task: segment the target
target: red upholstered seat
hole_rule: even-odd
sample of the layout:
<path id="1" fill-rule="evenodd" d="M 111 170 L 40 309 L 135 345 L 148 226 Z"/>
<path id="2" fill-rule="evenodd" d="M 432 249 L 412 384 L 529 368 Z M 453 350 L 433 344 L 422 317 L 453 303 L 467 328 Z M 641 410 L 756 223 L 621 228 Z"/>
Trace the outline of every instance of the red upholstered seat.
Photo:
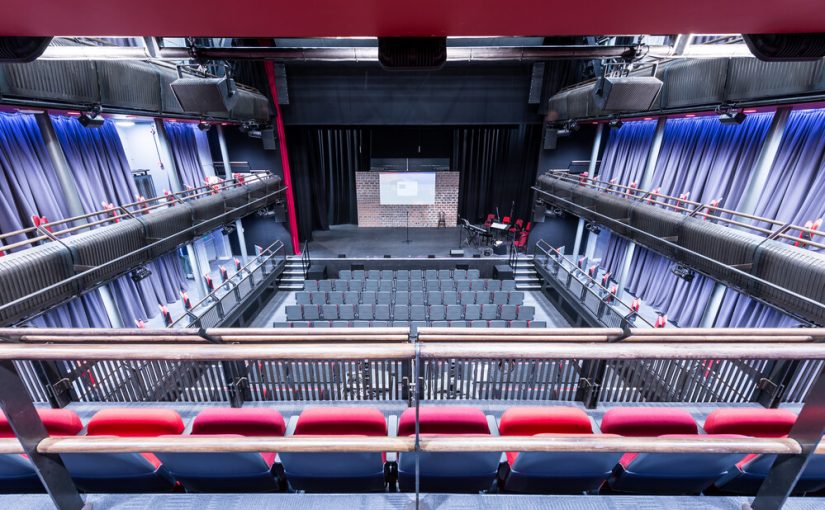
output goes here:
<path id="1" fill-rule="evenodd" d="M 425 434 L 478 434 L 489 435 L 490 431 L 486 417 L 480 409 L 472 407 L 448 406 L 450 407 L 423 407 L 419 409 L 420 433 Z M 401 415 L 398 426 L 398 436 L 407 436 L 415 434 L 416 409 L 408 408 Z"/>
<path id="2" fill-rule="evenodd" d="M 588 416 L 583 410 L 572 407 L 537 407 L 514 407 L 507 410 L 502 414 L 499 423 L 499 430 L 501 435 L 527 436 L 546 433 L 557 434 L 588 434 L 592 432 L 592 427 Z"/>
<path id="3" fill-rule="evenodd" d="M 705 431 L 710 434 L 738 434 L 756 437 L 783 437 L 789 433 L 797 418 L 796 414 L 790 411 L 781 409 L 765 409 L 756 408 L 752 409 L 720 409 L 709 414 L 705 421 L 704 426 Z"/>
<path id="4" fill-rule="evenodd" d="M 698 427 L 692 416 L 686 411 L 679 409 L 649 407 L 651 408 L 616 408 L 608 410 L 604 415 L 601 422 L 601 432 L 624 436 L 639 437 L 658 436 L 668 434 L 698 434 Z"/>
<path id="5" fill-rule="evenodd" d="M 163 435 L 171 435 L 180 434 L 184 431 L 185 427 L 181 418 L 176 411 L 169 409 L 113 408 L 101 410 L 93 416 L 87 425 L 87 435 L 108 435 L 124 437 L 153 437 Z"/>
<path id="6" fill-rule="evenodd" d="M 275 409 L 263 408 L 210 408 L 199 413 L 193 422 L 191 434 L 196 435 L 208 434 L 212 435 L 223 434 L 234 434 L 244 436 L 284 436 L 286 428 L 282 414 Z"/>
<path id="7" fill-rule="evenodd" d="M 47 432 L 52 436 L 71 436 L 76 435 L 82 430 L 83 426 L 81 421 L 75 413 L 66 409 L 39 409 L 37 412 L 46 428 Z M 5 438 L 16 437 L 4 413 L 0 412 L 0 437 Z"/>
<path id="8" fill-rule="evenodd" d="M 350 435 L 373 436 L 387 436 L 386 418 L 378 409 L 372 408 L 344 407 L 329 407 L 327 408 L 312 408 L 304 410 L 299 417 L 295 431 L 295 435 Z"/>

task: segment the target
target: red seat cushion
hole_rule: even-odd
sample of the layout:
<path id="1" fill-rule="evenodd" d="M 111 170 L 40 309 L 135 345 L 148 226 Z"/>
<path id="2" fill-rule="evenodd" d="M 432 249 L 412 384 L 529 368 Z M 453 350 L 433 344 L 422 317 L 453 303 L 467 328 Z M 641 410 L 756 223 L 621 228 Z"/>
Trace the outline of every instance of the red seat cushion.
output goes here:
<path id="1" fill-rule="evenodd" d="M 592 433 L 592 427 L 589 417 L 583 410 L 572 407 L 537 407 L 514 407 L 507 410 L 502 414 L 499 423 L 499 431 L 502 436 L 527 436 L 545 433 L 572 434 L 585 434 Z"/>
<path id="2" fill-rule="evenodd" d="M 607 411 L 604 415 L 601 422 L 601 429 L 603 433 L 617 434 L 622 436 L 643 437 L 658 436 L 668 434 L 698 434 L 698 428 L 696 422 L 688 412 L 680 409 L 660 408 L 649 407 L 651 408 L 614 408 Z"/>
<path id="3" fill-rule="evenodd" d="M 151 437 L 163 435 L 172 435 L 181 434 L 185 428 L 182 420 L 178 413 L 170 409 L 113 408 L 102 410 L 95 414 L 87 424 L 87 435 L 108 435 L 124 437 Z"/>
<path id="4" fill-rule="evenodd" d="M 387 426 L 385 416 L 377 408 L 339 407 L 322 408 L 312 408 L 304 410 L 299 417 L 295 431 L 295 435 L 350 435 L 373 436 L 387 436 Z"/>
<path id="5" fill-rule="evenodd" d="M 705 421 L 704 426 L 705 431 L 710 434 L 738 434 L 756 437 L 764 437 L 768 438 L 785 436 L 789 433 L 797 418 L 796 414 L 790 411 L 781 409 L 720 409 L 709 414 Z"/>
<path id="6" fill-rule="evenodd" d="M 480 409 L 472 407 L 448 406 L 450 407 L 423 407 L 419 409 L 420 433 L 425 434 L 475 434 L 490 435 L 490 430 L 486 417 Z M 408 408 L 402 414 L 399 420 L 398 431 L 398 436 L 407 436 L 415 434 L 415 426 L 416 412 L 414 408 Z"/>
<path id="7" fill-rule="evenodd" d="M 245 436 L 284 436 L 286 428 L 283 417 L 276 409 L 262 408 L 211 408 L 200 412 L 194 420 L 192 427 L 191 434 L 195 435 L 206 434 L 235 434 Z"/>
<path id="8" fill-rule="evenodd" d="M 71 436 L 76 435 L 82 430 L 83 426 L 79 417 L 72 411 L 65 409 L 39 409 L 37 412 L 45 427 L 49 435 L 54 436 Z M 0 410 L 0 437 L 5 438 L 16 437 L 5 415 Z"/>

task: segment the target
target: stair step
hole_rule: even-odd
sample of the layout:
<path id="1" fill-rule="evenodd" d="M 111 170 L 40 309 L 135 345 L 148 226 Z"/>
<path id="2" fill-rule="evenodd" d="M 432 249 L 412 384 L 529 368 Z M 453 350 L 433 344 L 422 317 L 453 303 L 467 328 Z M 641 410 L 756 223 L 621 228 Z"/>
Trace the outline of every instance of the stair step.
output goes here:
<path id="1" fill-rule="evenodd" d="M 303 284 L 297 285 L 299 284 L 285 284 L 287 285 L 281 284 L 283 285 L 279 285 L 279 289 L 282 290 L 304 290 L 304 286 Z"/>
<path id="2" fill-rule="evenodd" d="M 305 280 L 302 275 L 301 277 L 285 276 L 280 279 L 281 282 L 286 282 L 299 283 L 303 284 Z"/>
<path id="3" fill-rule="evenodd" d="M 516 287 L 517 290 L 539 290 L 541 289 L 541 285 L 533 284 L 517 284 Z"/>
<path id="4" fill-rule="evenodd" d="M 302 269 L 298 268 L 299 269 L 295 269 L 289 268 L 287 267 L 283 272 L 283 274 L 287 275 L 302 275 L 304 274 Z"/>

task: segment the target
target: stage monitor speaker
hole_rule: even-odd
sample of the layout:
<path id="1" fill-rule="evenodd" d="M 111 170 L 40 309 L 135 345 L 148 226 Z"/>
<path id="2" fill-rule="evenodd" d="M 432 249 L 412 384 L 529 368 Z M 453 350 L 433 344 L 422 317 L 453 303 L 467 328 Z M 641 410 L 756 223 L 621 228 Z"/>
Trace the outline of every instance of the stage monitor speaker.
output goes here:
<path id="1" fill-rule="evenodd" d="M 557 145 L 558 137 L 558 130 L 556 129 L 546 128 L 545 130 L 543 148 L 545 150 L 552 150 L 556 149 Z"/>
<path id="2" fill-rule="evenodd" d="M 541 201 L 537 201 L 534 206 L 532 213 L 533 213 L 532 218 L 532 222 L 536 223 L 540 223 L 545 221 L 546 213 L 546 204 Z"/>
<path id="3" fill-rule="evenodd" d="M 597 109 L 606 112 L 639 112 L 649 110 L 660 91 L 663 85 L 662 81 L 655 77 L 606 77 L 598 79 L 592 90 L 593 98 Z"/>
<path id="4" fill-rule="evenodd" d="M 274 151 L 278 149 L 278 141 L 276 133 L 274 128 L 270 128 L 261 130 L 261 137 L 263 149 L 266 150 Z"/>
<path id="5" fill-rule="evenodd" d="M 200 113 L 229 112 L 237 103 L 240 97 L 234 80 L 225 76 L 218 78 L 179 78 L 170 84 L 171 88 L 183 110 L 188 113 Z"/>
<path id="6" fill-rule="evenodd" d="M 463 257 L 464 255 L 464 251 L 460 249 L 452 249 L 454 250 L 450 250 L 450 256 L 453 257 Z"/>

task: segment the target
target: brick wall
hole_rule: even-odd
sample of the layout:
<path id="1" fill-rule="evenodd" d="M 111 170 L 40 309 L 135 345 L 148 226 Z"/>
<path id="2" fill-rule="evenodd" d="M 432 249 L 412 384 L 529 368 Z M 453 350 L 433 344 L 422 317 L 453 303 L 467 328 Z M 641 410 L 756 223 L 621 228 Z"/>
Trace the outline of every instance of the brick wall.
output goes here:
<path id="1" fill-rule="evenodd" d="M 379 172 L 356 172 L 356 189 L 359 227 L 378 227 L 382 226 L 401 227 L 406 226 L 406 214 L 409 210 L 409 217 L 410 227 L 437 227 L 439 212 L 445 212 L 446 226 L 455 226 L 457 222 L 459 179 L 459 172 L 436 172 L 435 199 L 435 205 L 380 205 Z"/>

